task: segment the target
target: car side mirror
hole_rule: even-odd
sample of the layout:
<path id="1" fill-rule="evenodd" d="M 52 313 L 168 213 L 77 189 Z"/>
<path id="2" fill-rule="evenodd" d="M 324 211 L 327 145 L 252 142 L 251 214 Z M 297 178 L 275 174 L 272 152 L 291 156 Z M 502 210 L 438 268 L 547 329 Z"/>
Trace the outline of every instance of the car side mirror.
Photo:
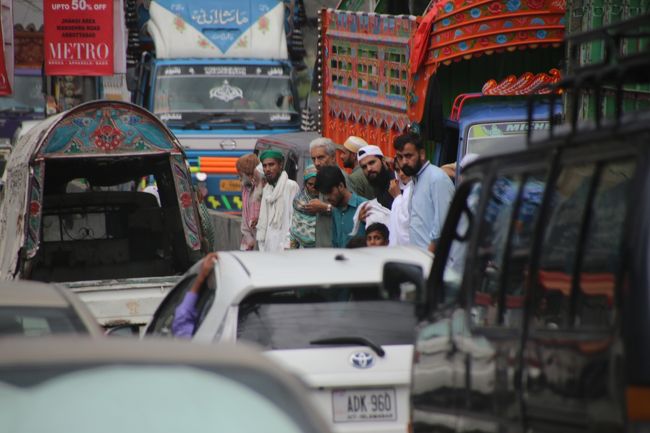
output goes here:
<path id="1" fill-rule="evenodd" d="M 420 312 L 424 310 L 426 306 L 425 289 L 425 282 L 423 274 L 423 268 L 416 264 L 400 262 L 386 262 L 383 268 L 383 288 L 389 299 L 394 299 L 413 302 L 415 306 L 415 311 L 418 318 L 422 315 Z"/>
<path id="2" fill-rule="evenodd" d="M 139 329 L 139 325 L 127 323 L 107 328 L 104 332 L 104 336 L 115 337 L 133 337 L 138 338 L 140 334 Z"/>

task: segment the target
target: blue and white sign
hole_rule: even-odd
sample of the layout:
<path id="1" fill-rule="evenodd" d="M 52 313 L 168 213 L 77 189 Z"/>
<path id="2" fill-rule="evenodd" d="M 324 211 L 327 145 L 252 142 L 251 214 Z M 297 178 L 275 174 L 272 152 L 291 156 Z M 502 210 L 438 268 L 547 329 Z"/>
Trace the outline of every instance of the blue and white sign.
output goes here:
<path id="1" fill-rule="evenodd" d="M 212 0 L 156 0 L 151 3 L 150 10 L 151 19 L 148 23 L 148 29 L 156 46 L 156 53 L 159 58 L 184 58 L 188 57 L 209 58 L 231 57 L 287 59 L 286 36 L 284 32 L 284 6 L 282 0 L 220 0 L 216 2 Z"/>

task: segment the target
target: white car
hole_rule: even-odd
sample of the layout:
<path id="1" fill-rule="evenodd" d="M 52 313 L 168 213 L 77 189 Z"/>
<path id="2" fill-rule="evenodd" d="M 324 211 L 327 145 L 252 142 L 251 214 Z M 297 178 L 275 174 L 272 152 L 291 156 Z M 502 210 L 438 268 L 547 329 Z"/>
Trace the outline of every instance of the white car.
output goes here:
<path id="1" fill-rule="evenodd" d="M 259 344 L 267 350 L 268 355 L 299 375 L 307 383 L 318 407 L 335 432 L 407 433 L 410 414 L 409 395 L 415 323 L 414 308 L 412 302 L 416 285 L 413 280 L 397 281 L 389 285 L 382 284 L 384 265 L 389 262 L 407 263 L 421 283 L 431 267 L 432 255 L 417 248 L 398 248 L 376 247 L 356 249 L 304 249 L 273 253 L 251 252 L 220 252 L 214 273 L 202 290 L 197 302 L 198 324 L 193 339 L 202 343 L 229 342 L 242 340 Z M 147 328 L 147 335 L 172 335 L 171 327 L 176 307 L 194 282 L 198 269 L 198 264 L 191 268 L 183 279 L 162 302 Z"/>

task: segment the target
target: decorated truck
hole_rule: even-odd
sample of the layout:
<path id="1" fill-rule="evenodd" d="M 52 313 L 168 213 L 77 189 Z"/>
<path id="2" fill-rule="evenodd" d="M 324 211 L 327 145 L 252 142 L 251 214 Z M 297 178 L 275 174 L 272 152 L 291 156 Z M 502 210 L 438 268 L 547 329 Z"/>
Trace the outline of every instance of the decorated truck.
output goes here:
<path id="1" fill-rule="evenodd" d="M 543 78 L 551 81 L 556 78 L 548 72 L 562 64 L 563 50 L 565 0 L 433 0 L 419 12 L 416 7 L 409 11 L 419 15 L 390 15 L 364 11 L 350 5 L 360 2 L 341 2 L 340 7 L 348 5 L 351 10 L 321 9 L 318 71 L 321 108 L 320 128 L 323 135 L 341 143 L 350 134 L 358 135 L 381 147 L 386 154 L 393 155 L 392 140 L 409 129 L 422 133 L 432 155 L 441 150 L 435 146 L 445 141 L 445 125 L 452 113 L 453 102 L 459 95 L 480 90 L 487 81 L 530 79 Z M 390 11 L 390 2 L 378 1 L 375 10 Z M 484 109 L 494 100 L 483 98 Z"/>
<path id="2" fill-rule="evenodd" d="M 271 134 L 298 131 L 300 127 L 299 106 L 293 65 L 289 58 L 285 28 L 286 15 L 284 2 L 280 0 L 222 0 L 218 2 L 203 0 L 155 0 L 150 3 L 147 31 L 153 41 L 154 55 L 145 54 L 138 76 L 139 84 L 134 101 L 155 113 L 176 135 L 184 148 L 194 173 L 201 171 L 207 175 L 208 194 L 205 200 L 208 208 L 229 212 L 239 212 L 241 208 L 240 186 L 235 167 L 237 157 L 253 150 L 257 138 Z"/>

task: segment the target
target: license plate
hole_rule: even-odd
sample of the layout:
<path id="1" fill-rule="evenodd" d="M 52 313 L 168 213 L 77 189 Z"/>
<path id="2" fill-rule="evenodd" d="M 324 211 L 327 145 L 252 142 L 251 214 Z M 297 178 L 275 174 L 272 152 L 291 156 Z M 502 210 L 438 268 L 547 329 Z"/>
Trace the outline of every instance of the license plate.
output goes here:
<path id="1" fill-rule="evenodd" d="M 221 181 L 220 179 L 220 190 L 223 192 L 237 192 L 241 190 L 241 184 L 239 180 L 226 179 L 222 179 Z"/>
<path id="2" fill-rule="evenodd" d="M 391 388 L 381 389 L 377 388 L 375 389 L 333 390 L 332 395 L 333 412 L 334 422 L 383 421 L 396 420 L 397 411 L 395 390 Z"/>

